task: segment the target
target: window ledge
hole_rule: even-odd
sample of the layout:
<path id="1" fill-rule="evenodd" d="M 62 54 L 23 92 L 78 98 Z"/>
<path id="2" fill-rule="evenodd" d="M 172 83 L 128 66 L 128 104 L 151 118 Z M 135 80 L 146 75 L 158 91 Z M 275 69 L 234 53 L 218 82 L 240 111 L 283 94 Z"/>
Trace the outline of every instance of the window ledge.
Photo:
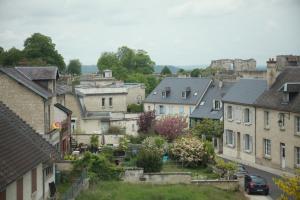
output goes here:
<path id="1" fill-rule="evenodd" d="M 297 132 L 293 135 L 298 136 L 300 137 L 300 132 Z"/>
<path id="2" fill-rule="evenodd" d="M 265 153 L 264 158 L 266 158 L 264 159 L 271 160 L 271 155 L 266 155 Z"/>
<path id="3" fill-rule="evenodd" d="M 251 154 L 253 152 L 250 150 L 244 150 L 245 153 Z"/>
<path id="4" fill-rule="evenodd" d="M 266 130 L 270 130 L 270 128 L 271 127 L 267 126 L 263 128 Z"/>
<path id="5" fill-rule="evenodd" d="M 244 122 L 245 125 L 248 126 L 249 126 L 253 124 L 250 122 Z"/>
<path id="6" fill-rule="evenodd" d="M 236 147 L 232 144 L 227 144 L 228 147 L 232 148 Z"/>
<path id="7" fill-rule="evenodd" d="M 285 131 L 285 127 L 280 127 L 280 131 Z"/>
<path id="8" fill-rule="evenodd" d="M 229 122 L 233 122 L 233 119 L 228 119 Z"/>
<path id="9" fill-rule="evenodd" d="M 240 121 L 236 121 L 237 124 L 240 124 L 242 122 Z"/>

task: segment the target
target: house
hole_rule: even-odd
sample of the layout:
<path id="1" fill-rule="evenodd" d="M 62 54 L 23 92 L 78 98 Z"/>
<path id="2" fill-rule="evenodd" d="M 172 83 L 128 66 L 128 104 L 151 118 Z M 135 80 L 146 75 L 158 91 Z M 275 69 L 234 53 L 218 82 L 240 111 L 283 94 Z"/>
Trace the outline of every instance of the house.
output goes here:
<path id="1" fill-rule="evenodd" d="M 190 126 L 191 128 L 195 127 L 197 123 L 202 123 L 200 122 L 204 119 L 209 119 L 223 121 L 223 104 L 222 99 L 232 86 L 235 82 L 230 82 L 218 81 L 216 80 L 212 82 L 211 83 L 207 91 L 203 97 L 200 103 L 194 110 L 190 116 Z M 218 152 L 222 152 L 222 141 L 217 138 L 213 138 L 213 142 L 214 146 L 217 151 Z"/>
<path id="2" fill-rule="evenodd" d="M 172 115 L 177 115 L 189 118 L 190 114 L 194 111 L 195 107 L 199 105 L 204 95 L 208 89 L 212 81 L 211 79 L 205 78 L 187 78 L 169 77 L 165 77 L 160 83 L 147 97 L 144 101 L 144 111 L 155 111 L 157 117 Z"/>
<path id="3" fill-rule="evenodd" d="M 140 104 L 145 97 L 145 88 L 143 84 L 135 83 L 127 83 L 117 82 L 112 84 L 103 84 L 99 85 L 89 84 L 80 85 L 75 87 L 74 91 L 70 92 L 66 95 L 66 106 L 73 111 L 72 120 L 72 129 L 74 138 L 80 143 L 89 144 L 91 135 L 95 134 L 99 136 L 99 143 L 118 145 L 119 137 L 123 137 L 109 132 L 110 127 L 118 127 L 123 132 L 129 135 L 137 135 L 138 127 L 137 122 L 139 114 L 137 113 L 127 113 L 127 106 L 130 104 Z"/>
<path id="4" fill-rule="evenodd" d="M 64 88 L 58 85 L 57 82 L 59 75 L 57 67 L 15 67 L 13 68 L 0 68 L 0 100 L 6 104 L 35 130 L 49 141 L 60 151 L 62 155 L 69 152 L 70 148 L 71 126 L 71 111 L 64 107 L 65 101 L 65 95 Z M 55 115 L 59 113 L 59 117 Z M 60 114 L 61 111 L 65 114 Z"/>
<path id="5" fill-rule="evenodd" d="M 55 181 L 55 166 L 53 162 L 60 157 L 59 156 L 54 147 L 24 121 L 15 113 L 11 110 L 2 102 L 0 102 L 0 141 L 2 141 L 0 147 L 0 200 L 21 200 L 44 199 L 50 196 L 50 191 L 54 192 L 52 187 Z"/>
<path id="6" fill-rule="evenodd" d="M 222 99 L 224 106 L 224 123 L 223 146 L 223 155 L 236 158 L 246 161 L 255 163 L 255 154 L 256 146 L 255 142 L 256 140 L 255 136 L 256 130 L 256 121 L 255 117 L 256 113 L 254 103 L 259 96 L 267 89 L 267 81 L 258 79 L 241 79 L 234 84 Z"/>
<path id="7" fill-rule="evenodd" d="M 256 110 L 256 163 L 273 168 L 285 170 L 292 172 L 296 169 L 300 167 L 300 89 L 300 67 L 285 67 L 281 73 L 276 77 L 270 75 L 269 85 L 269 89 L 265 91 L 255 102 Z M 270 69 L 276 68 L 276 61 L 270 59 L 267 63 L 268 71 Z"/>

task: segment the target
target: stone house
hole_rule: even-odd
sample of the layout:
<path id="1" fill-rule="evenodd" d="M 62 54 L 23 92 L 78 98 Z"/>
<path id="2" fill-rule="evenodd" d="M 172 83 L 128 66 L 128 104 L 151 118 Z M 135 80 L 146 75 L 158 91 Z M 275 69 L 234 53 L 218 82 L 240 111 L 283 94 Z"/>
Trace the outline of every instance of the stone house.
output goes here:
<path id="1" fill-rule="evenodd" d="M 267 83 L 265 80 L 253 79 L 241 79 L 233 85 L 227 93 L 222 99 L 224 104 L 224 123 L 223 146 L 223 154 L 227 156 L 237 158 L 242 160 L 251 162 L 255 163 L 256 139 L 256 119 L 255 121 L 256 110 L 254 106 L 254 103 L 259 96 L 267 89 Z"/>
<path id="2" fill-rule="evenodd" d="M 164 116 L 175 115 L 179 116 L 186 117 L 189 123 L 189 116 L 200 103 L 213 80 L 206 78 L 187 78 L 169 77 L 165 77 L 160 83 L 147 97 L 144 101 L 144 111 L 155 111 L 156 116 L 159 118 Z"/>
<path id="3" fill-rule="evenodd" d="M 269 85 L 269 89 L 264 92 L 255 102 L 256 110 L 256 163 L 278 169 L 286 170 L 291 172 L 300 167 L 300 86 L 300 67 L 285 67 L 281 73 L 277 76 L 268 76 L 272 79 L 268 80 Z M 273 69 L 276 65 L 276 61 L 272 60 L 268 60 L 268 69 L 270 73 L 271 71 L 269 68 Z"/>
<path id="4" fill-rule="evenodd" d="M 95 134 L 100 136 L 99 139 L 101 143 L 116 145 L 118 144 L 119 138 L 123 136 L 121 135 L 108 134 L 108 131 L 111 126 L 119 127 L 124 132 L 129 135 L 137 135 L 138 128 L 137 121 L 139 114 L 137 113 L 127 113 L 127 106 L 130 104 L 140 104 L 145 97 L 145 89 L 143 84 L 135 83 L 119 83 L 95 85 L 91 84 L 80 85 L 75 87 L 73 92 L 69 92 L 66 96 L 66 106 L 73 111 L 72 120 L 73 137 L 80 143 L 88 144 L 91 136 Z"/>
<path id="5" fill-rule="evenodd" d="M 20 200 L 47 199 L 50 195 L 50 191 L 52 191 L 55 180 L 55 168 L 54 161 L 59 158 L 55 148 L 31 127 L 4 104 L 0 100 L 0 141 L 2 141 L 0 147 L 0 200 Z"/>
<path id="6" fill-rule="evenodd" d="M 65 101 L 65 94 L 63 88 L 56 84 L 59 77 L 57 67 L 15 67 L 13 68 L 0 68 L 0 100 L 8 106 L 40 134 L 48 140 L 63 154 L 69 152 L 70 144 L 69 146 L 71 134 L 71 112 L 64 107 Z M 56 111 L 59 110 L 65 113 L 64 117 L 57 117 L 56 114 L 60 111 Z"/>
<path id="7" fill-rule="evenodd" d="M 223 121 L 223 104 L 222 99 L 226 94 L 235 82 L 227 82 L 219 81 L 215 80 L 215 81 L 211 83 L 207 91 L 204 95 L 200 103 L 194 110 L 190 116 L 190 126 L 191 128 L 195 127 L 197 123 L 202 123 L 200 122 L 204 119 L 209 119 Z M 213 137 L 213 143 L 216 151 L 220 153 L 222 152 L 222 143 L 223 145 L 222 138 Z"/>

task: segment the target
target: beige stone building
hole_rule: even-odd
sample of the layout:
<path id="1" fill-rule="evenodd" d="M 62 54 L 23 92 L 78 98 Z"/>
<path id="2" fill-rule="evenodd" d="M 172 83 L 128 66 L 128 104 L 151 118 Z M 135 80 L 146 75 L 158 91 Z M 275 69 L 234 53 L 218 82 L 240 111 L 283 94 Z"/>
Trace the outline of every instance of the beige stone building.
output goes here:
<path id="1" fill-rule="evenodd" d="M 193 112 L 195 108 L 201 101 L 201 100 L 208 89 L 212 81 L 211 79 L 203 78 L 187 78 L 169 77 L 165 77 L 160 83 L 148 96 L 144 101 L 144 111 L 155 111 L 157 117 L 161 117 L 171 115 L 176 115 L 186 117 L 189 122 L 189 115 Z"/>
<path id="2" fill-rule="evenodd" d="M 57 80 L 59 77 L 58 71 L 56 67 L 16 67 L 14 68 L 0 68 L 0 100 L 8 106 L 33 128 L 35 130 L 50 142 L 59 150 L 64 154 L 70 150 L 70 140 L 71 128 L 70 124 L 71 116 L 71 111 L 64 107 L 65 101 L 64 89 L 57 85 Z M 55 126 L 59 123 L 58 127 Z"/>
<path id="3" fill-rule="evenodd" d="M 255 103 L 256 110 L 256 163 L 278 169 L 286 170 L 291 172 L 300 167 L 300 94 L 299 96 L 300 88 L 300 67 L 287 67 L 277 76 L 269 76 L 269 89 L 260 96 Z M 268 70 L 274 74 L 278 74 L 272 70 L 277 62 L 271 59 L 268 63 Z"/>
<path id="4" fill-rule="evenodd" d="M 236 83 L 234 84 L 223 98 L 222 100 L 224 104 L 224 123 L 223 146 L 223 154 L 226 156 L 235 158 L 250 162 L 255 162 L 255 153 L 256 148 L 255 140 L 256 122 L 255 117 L 256 111 L 254 105 L 253 105 L 256 100 L 263 92 L 267 87 L 267 83 L 265 80 L 253 79 L 241 79 Z"/>

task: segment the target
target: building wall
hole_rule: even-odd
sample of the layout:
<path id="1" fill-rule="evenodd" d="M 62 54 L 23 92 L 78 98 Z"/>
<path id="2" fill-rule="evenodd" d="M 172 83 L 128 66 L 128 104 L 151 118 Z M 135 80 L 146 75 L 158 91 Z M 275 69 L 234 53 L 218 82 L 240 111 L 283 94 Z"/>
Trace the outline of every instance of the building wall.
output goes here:
<path id="1" fill-rule="evenodd" d="M 175 115 L 181 115 L 186 117 L 190 117 L 189 116 L 195 108 L 195 105 L 188 105 L 170 104 L 165 104 L 155 103 L 157 104 L 149 103 L 144 103 L 144 111 L 151 111 L 155 110 L 156 111 L 156 115 L 162 117 L 160 116 Z M 165 114 L 159 114 L 159 109 L 160 105 L 164 106 L 165 110 Z M 180 113 L 180 108 L 182 108 L 183 106 L 183 114 Z"/>
<path id="2" fill-rule="evenodd" d="M 115 112 L 125 112 L 127 111 L 126 98 L 126 94 L 119 94 L 103 95 L 97 94 L 99 95 L 95 95 L 85 96 L 83 100 L 84 102 L 85 108 L 86 106 L 87 111 L 105 111 L 110 112 L 108 111 Z M 105 105 L 103 108 L 102 105 L 102 98 L 105 98 Z M 109 106 L 109 98 L 112 98 L 112 106 Z"/>
<path id="3" fill-rule="evenodd" d="M 6 75 L 0 72 L 0 100 L 16 113 L 40 134 L 45 134 L 44 109 L 44 103 L 42 97 L 41 97 L 22 85 L 17 83 L 16 81 L 10 78 Z"/>
<path id="4" fill-rule="evenodd" d="M 238 105 L 234 104 L 230 104 L 225 102 L 224 105 L 224 123 L 223 146 L 223 154 L 229 156 L 237 158 L 251 162 L 255 163 L 255 108 L 251 106 Z M 252 138 L 252 148 L 249 152 L 244 149 L 244 136 L 245 134 L 249 134 Z M 230 145 L 226 144 L 226 130 L 231 130 L 233 131 L 234 139 L 235 140 L 234 145 Z M 250 111 L 250 123 L 244 123 L 244 109 L 246 109 L 247 107 Z M 228 119 L 227 112 L 227 108 L 228 106 L 232 106 L 233 115 L 233 119 Z"/>
<path id="5" fill-rule="evenodd" d="M 137 104 L 142 102 L 145 98 L 145 90 L 144 86 L 140 85 L 142 86 L 130 87 L 128 89 L 128 93 L 126 98 L 127 104 L 127 105 L 132 104 Z"/>
<path id="6" fill-rule="evenodd" d="M 281 169 L 281 158 L 280 143 L 285 143 L 286 159 L 286 169 L 292 172 L 295 167 L 295 147 L 300 147 L 300 135 L 296 135 L 295 126 L 295 116 L 300 116 L 300 113 L 291 113 L 265 109 L 261 108 L 257 108 L 256 119 L 257 117 L 257 135 L 256 142 L 257 152 L 256 159 L 257 163 L 274 168 Z M 264 150 L 263 139 L 271 139 L 271 158 L 264 157 Z M 285 113 L 285 121 L 286 125 L 284 130 L 281 130 L 278 123 L 279 119 L 279 113 Z M 269 111 L 269 124 L 270 122 L 269 128 L 265 127 L 264 118 L 264 111 Z"/>
<path id="7" fill-rule="evenodd" d="M 76 129 L 80 131 L 81 129 L 81 123 L 80 125 L 81 119 L 81 113 L 80 108 L 75 96 L 72 94 L 67 93 L 65 96 L 65 106 L 72 111 L 72 118 L 75 119 L 76 119 Z"/>

